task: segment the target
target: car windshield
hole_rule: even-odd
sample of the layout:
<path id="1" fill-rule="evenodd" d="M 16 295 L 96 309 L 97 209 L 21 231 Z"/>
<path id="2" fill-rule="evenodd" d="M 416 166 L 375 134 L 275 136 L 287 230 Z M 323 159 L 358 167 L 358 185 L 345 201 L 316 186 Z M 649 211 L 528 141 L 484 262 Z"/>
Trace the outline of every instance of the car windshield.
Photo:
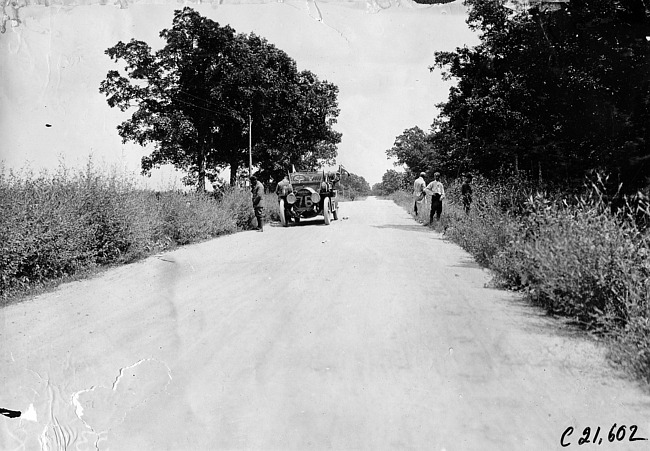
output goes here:
<path id="1" fill-rule="evenodd" d="M 299 183 L 320 182 L 323 180 L 323 172 L 299 172 L 291 174 L 291 183 Z"/>

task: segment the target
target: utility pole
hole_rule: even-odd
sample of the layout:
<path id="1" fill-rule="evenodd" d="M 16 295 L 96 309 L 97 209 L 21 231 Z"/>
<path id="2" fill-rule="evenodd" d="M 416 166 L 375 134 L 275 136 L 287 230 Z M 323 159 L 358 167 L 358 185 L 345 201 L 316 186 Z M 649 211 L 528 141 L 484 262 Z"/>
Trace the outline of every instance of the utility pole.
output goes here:
<path id="1" fill-rule="evenodd" d="M 252 174 L 252 118 L 250 114 L 249 115 L 249 178 Z"/>

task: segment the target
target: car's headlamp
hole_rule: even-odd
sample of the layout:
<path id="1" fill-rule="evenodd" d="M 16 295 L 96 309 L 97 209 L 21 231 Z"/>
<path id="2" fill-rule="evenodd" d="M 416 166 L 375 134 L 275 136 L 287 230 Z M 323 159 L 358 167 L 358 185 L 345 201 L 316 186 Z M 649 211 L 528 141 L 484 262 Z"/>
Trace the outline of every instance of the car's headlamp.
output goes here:
<path id="1" fill-rule="evenodd" d="M 296 197 L 294 193 L 289 193 L 286 197 L 287 203 L 290 204 L 294 204 L 296 201 Z"/>
<path id="2" fill-rule="evenodd" d="M 313 203 L 319 203 L 320 199 L 320 195 L 318 193 L 314 192 L 311 196 L 311 199 Z"/>

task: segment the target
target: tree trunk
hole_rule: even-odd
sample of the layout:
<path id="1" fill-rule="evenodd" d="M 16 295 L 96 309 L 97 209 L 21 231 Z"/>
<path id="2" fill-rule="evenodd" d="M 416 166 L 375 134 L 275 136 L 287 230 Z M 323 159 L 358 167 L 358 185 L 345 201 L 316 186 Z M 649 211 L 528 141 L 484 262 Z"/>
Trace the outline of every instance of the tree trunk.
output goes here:
<path id="1" fill-rule="evenodd" d="M 205 178 L 206 174 L 205 165 L 205 153 L 204 148 L 202 145 L 198 150 L 197 162 L 198 172 L 197 192 L 201 193 L 205 193 Z"/>
<path id="2" fill-rule="evenodd" d="M 519 166 L 518 155 L 515 155 L 515 174 L 519 175 Z"/>
<path id="3" fill-rule="evenodd" d="M 238 166 L 238 162 L 231 162 L 230 165 L 230 186 L 235 186 L 237 177 Z"/>

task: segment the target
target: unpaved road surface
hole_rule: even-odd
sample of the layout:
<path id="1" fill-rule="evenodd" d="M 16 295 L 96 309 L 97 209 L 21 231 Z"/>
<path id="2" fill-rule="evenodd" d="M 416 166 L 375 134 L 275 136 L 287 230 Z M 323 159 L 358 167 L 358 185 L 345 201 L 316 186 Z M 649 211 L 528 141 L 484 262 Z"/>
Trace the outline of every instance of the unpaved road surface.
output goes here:
<path id="1" fill-rule="evenodd" d="M 576 431 L 565 436 L 566 449 L 649 450 L 649 441 L 628 442 L 631 425 L 638 425 L 636 437 L 650 437 L 650 399 L 632 384 L 617 377 L 604 363 L 603 350 L 508 293 L 485 287 L 490 278 L 465 252 L 417 223 L 390 201 L 371 200 L 341 204 L 341 219 L 328 227 L 320 221 L 289 228 L 267 227 L 264 233 L 246 232 L 187 247 L 106 272 L 99 277 L 65 285 L 52 293 L 1 310 L 0 407 L 24 412 L 20 418 L 0 417 L 0 450 L 93 450 L 314 449 L 529 450 L 558 450 L 563 432 L 572 425 Z M 600 429 L 601 444 L 577 444 L 584 428 Z M 625 441 L 610 443 L 607 436 L 613 424 L 626 425 Z"/>

